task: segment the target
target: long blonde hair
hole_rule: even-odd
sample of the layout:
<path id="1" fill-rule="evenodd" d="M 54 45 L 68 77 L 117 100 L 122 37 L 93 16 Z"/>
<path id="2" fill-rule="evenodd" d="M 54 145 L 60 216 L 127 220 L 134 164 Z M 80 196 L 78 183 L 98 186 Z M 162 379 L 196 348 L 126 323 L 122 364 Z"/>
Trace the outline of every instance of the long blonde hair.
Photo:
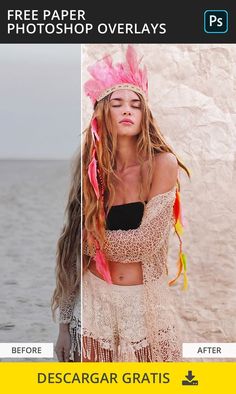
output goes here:
<path id="1" fill-rule="evenodd" d="M 105 222 L 103 212 L 108 212 L 113 203 L 115 196 L 115 181 L 120 179 L 115 172 L 116 168 L 116 159 L 117 137 L 112 129 L 112 125 L 109 106 L 110 96 L 107 96 L 96 104 L 91 121 L 96 117 L 98 126 L 98 132 L 101 137 L 97 147 L 97 157 L 98 167 L 105 187 L 104 206 L 101 199 L 97 200 L 88 176 L 88 167 L 92 156 L 93 144 L 91 129 L 91 122 L 88 128 L 83 131 L 84 135 L 82 149 L 82 189 L 83 193 L 82 198 L 82 227 L 83 239 L 88 241 L 89 247 L 93 248 L 93 238 L 98 239 L 101 249 L 105 240 Z M 78 278 L 75 277 L 75 271 L 73 268 L 73 262 L 80 255 L 81 241 L 80 243 L 81 207 L 80 195 L 81 193 L 81 178 L 80 169 L 81 157 L 79 153 L 75 159 L 73 176 L 66 210 L 67 220 L 60 237 L 58 241 L 56 266 L 56 288 L 52 300 L 52 306 L 53 312 L 60 304 L 61 300 L 72 291 L 78 287 Z M 138 95 L 141 102 L 142 117 L 141 126 L 141 131 L 137 137 L 137 146 L 138 160 L 142 168 L 146 161 L 147 169 L 145 176 L 140 185 L 140 199 L 144 200 L 145 191 L 149 190 L 151 183 L 153 172 L 153 159 L 156 154 L 162 152 L 170 152 L 175 155 L 179 165 L 187 174 L 190 179 L 190 174 L 187 168 L 178 158 L 171 147 L 166 142 L 161 132 L 158 127 L 154 118 L 142 95 Z M 83 254 L 83 264 L 85 268 L 88 264 L 88 257 Z M 178 188 L 180 191 L 180 184 L 178 179 Z"/>
<path id="2" fill-rule="evenodd" d="M 53 318 L 55 320 L 55 310 L 74 293 L 78 292 L 80 287 L 81 265 L 81 153 L 79 148 L 78 154 L 77 152 L 75 158 L 72 162 L 72 174 L 71 185 L 69 193 L 68 200 L 65 211 L 65 221 L 59 238 L 57 243 L 56 256 L 56 267 L 55 271 L 56 275 L 56 286 L 51 301 L 51 306 Z"/>

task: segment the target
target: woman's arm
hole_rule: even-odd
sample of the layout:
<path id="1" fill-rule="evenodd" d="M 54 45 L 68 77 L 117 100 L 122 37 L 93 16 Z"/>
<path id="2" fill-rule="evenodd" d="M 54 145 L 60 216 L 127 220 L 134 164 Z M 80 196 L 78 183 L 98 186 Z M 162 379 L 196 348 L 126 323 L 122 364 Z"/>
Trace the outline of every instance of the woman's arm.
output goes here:
<path id="1" fill-rule="evenodd" d="M 63 362 L 69 362 L 71 343 L 71 339 L 69 329 L 69 324 L 61 323 L 60 322 L 59 328 L 59 332 L 55 348 L 56 356 L 57 354 L 58 361 Z"/>

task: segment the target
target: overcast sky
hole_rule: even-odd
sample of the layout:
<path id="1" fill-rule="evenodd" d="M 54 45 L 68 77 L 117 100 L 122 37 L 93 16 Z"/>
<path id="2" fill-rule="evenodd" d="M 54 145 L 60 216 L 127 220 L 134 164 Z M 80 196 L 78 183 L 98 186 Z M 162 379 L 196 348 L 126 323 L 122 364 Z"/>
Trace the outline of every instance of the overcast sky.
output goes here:
<path id="1" fill-rule="evenodd" d="M 80 77 L 81 73 L 80 64 L 80 44 L 11 44 L 7 45 L 1 44 L 0 49 L 0 158 L 15 159 L 70 159 L 80 142 Z"/>

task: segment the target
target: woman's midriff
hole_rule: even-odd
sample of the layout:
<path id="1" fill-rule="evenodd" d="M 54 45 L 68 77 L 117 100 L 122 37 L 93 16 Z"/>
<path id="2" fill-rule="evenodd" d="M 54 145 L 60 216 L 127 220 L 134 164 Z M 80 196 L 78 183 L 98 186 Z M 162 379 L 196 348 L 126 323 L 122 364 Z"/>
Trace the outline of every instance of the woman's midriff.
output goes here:
<path id="1" fill-rule="evenodd" d="M 143 283 L 143 279 L 142 268 L 141 262 L 123 263 L 111 261 L 108 261 L 111 275 L 112 283 L 118 285 L 136 285 L 141 284 Z M 103 278 L 96 268 L 96 263 L 94 259 L 92 258 L 89 265 L 89 270 L 95 275 L 102 279 L 104 279 Z"/>

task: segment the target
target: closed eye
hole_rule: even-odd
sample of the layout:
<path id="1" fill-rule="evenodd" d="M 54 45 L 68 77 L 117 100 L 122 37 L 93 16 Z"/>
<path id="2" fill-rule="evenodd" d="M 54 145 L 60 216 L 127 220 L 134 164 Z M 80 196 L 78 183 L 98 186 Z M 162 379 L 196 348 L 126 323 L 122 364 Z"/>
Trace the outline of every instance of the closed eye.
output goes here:
<path id="1" fill-rule="evenodd" d="M 111 106 L 111 107 L 116 108 L 118 108 L 122 106 L 123 102 L 123 100 L 119 98 L 115 98 L 110 100 Z M 139 99 L 134 99 L 130 101 L 130 106 L 135 109 L 141 109 L 141 103 Z"/>
<path id="2" fill-rule="evenodd" d="M 141 106 L 139 105 L 132 105 L 131 107 L 135 109 L 141 109 Z M 114 105 L 113 103 L 112 108 L 117 108 L 122 106 L 120 105 Z"/>

